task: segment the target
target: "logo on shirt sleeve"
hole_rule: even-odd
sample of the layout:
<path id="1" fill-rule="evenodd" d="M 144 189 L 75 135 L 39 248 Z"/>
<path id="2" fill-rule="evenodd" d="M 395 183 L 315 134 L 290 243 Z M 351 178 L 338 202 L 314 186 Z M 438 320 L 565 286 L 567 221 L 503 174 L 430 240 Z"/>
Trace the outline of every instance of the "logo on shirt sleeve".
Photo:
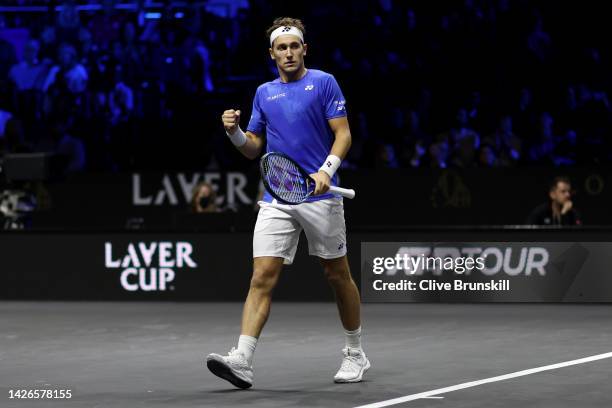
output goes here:
<path id="1" fill-rule="evenodd" d="M 334 103 L 337 107 L 337 111 L 344 111 L 345 109 L 345 100 L 342 100 L 338 101 L 334 101 Z"/>
<path id="2" fill-rule="evenodd" d="M 315 85 L 310 84 L 312 85 L 307 85 L 304 89 L 308 91 L 313 90 L 314 86 Z"/>

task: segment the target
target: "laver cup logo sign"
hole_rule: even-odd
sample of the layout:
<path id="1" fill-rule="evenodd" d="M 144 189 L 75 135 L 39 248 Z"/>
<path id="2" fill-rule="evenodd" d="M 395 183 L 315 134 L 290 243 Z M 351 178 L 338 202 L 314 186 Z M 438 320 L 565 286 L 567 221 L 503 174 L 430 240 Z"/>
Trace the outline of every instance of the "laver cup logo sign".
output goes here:
<path id="1" fill-rule="evenodd" d="M 522 301 L 526 302 L 553 301 L 604 301 L 611 296 L 604 293 L 612 288 L 612 279 L 607 275 L 612 257 L 609 243 L 538 243 L 534 242 L 510 243 L 488 242 L 448 243 L 398 242 L 393 243 L 365 242 L 362 246 L 361 270 L 362 296 L 364 301 L 387 302 L 436 301 Z"/>
<path id="2" fill-rule="evenodd" d="M 188 242 L 131 242 L 126 245 L 117 245 L 107 241 L 104 245 L 105 257 L 105 268 L 113 270 L 121 270 L 119 280 L 122 287 L 127 291 L 133 292 L 140 291 L 163 291 L 174 290 L 173 282 L 178 272 L 183 270 L 198 267 L 192 256 L 193 246 Z"/>

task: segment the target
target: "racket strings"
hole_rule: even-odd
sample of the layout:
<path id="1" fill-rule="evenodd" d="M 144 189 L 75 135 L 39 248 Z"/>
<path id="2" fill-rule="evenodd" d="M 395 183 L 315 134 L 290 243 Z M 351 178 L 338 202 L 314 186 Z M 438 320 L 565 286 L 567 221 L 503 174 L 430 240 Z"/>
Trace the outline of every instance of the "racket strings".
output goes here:
<path id="1" fill-rule="evenodd" d="M 291 165 L 284 157 L 275 156 L 271 158 L 269 166 L 271 177 L 273 181 L 272 185 L 278 195 L 287 200 L 292 201 L 296 198 L 294 192 L 295 183 L 290 177 L 289 169 Z"/>
<path id="2" fill-rule="evenodd" d="M 263 163 L 264 176 L 267 180 L 268 184 L 273 191 L 283 200 L 290 203 L 298 203 L 303 201 L 308 195 L 308 191 L 306 182 L 303 178 L 293 162 L 282 156 L 271 155 L 266 158 Z"/>

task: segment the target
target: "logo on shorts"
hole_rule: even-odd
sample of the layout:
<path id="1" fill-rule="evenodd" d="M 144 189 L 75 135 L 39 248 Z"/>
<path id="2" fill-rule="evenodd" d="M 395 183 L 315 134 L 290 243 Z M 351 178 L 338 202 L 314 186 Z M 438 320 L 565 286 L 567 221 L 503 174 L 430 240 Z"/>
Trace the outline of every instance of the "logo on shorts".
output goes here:
<path id="1" fill-rule="evenodd" d="M 342 250 L 344 247 L 344 243 L 342 243 L 338 246 L 338 250 Z"/>

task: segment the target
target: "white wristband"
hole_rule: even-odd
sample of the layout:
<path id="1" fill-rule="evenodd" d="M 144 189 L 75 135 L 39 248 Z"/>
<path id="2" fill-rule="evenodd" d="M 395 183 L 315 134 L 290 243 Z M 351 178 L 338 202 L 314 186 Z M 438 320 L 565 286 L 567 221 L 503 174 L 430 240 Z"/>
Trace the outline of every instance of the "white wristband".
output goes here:
<path id="1" fill-rule="evenodd" d="M 247 138 L 245 134 L 239 126 L 238 126 L 236 130 L 231 134 L 226 131 L 226 133 L 229 138 L 233 144 L 237 147 L 241 147 L 246 144 L 247 140 Z"/>
<path id="2" fill-rule="evenodd" d="M 331 179 L 340 166 L 341 162 L 340 158 L 334 155 L 329 155 L 326 159 L 324 163 L 320 168 L 319 171 L 323 171 L 328 174 Z"/>

